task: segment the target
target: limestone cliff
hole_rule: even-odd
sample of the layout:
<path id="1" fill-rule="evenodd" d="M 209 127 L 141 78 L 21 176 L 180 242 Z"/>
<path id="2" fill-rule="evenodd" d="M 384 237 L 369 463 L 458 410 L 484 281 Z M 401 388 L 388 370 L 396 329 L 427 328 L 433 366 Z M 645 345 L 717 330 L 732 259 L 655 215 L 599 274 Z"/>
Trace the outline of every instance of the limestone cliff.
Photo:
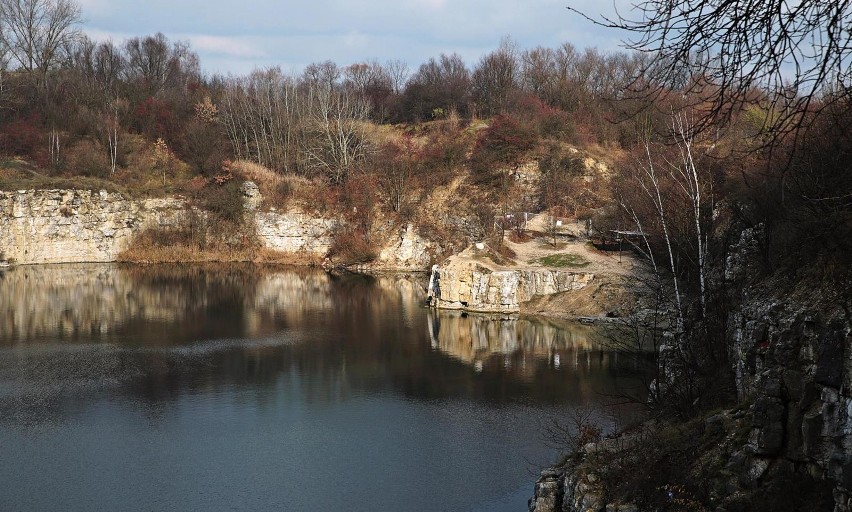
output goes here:
<path id="1" fill-rule="evenodd" d="M 731 246 L 720 273 L 718 288 L 727 290 L 726 335 L 739 403 L 736 407 L 692 421 L 688 425 L 674 424 L 665 436 L 645 435 L 641 451 L 671 451 L 672 432 L 688 432 L 693 442 L 684 442 L 680 449 L 691 454 L 680 469 L 702 492 L 701 501 L 715 510 L 833 510 L 837 512 L 852 511 L 852 325 L 852 295 L 847 283 L 818 281 L 823 275 L 803 271 L 792 280 L 790 273 L 765 274 L 757 269 L 759 232 L 745 228 Z M 530 511 L 638 510 L 635 505 L 621 505 L 604 490 L 615 486 L 616 481 L 597 481 L 593 487 L 585 477 L 590 471 L 599 474 L 620 461 L 639 458 L 636 447 L 628 447 L 616 455 L 592 458 L 581 451 L 571 457 L 566 465 L 545 469 L 536 485 Z M 650 447 L 651 439 L 665 440 L 660 446 Z M 698 502 L 694 494 L 687 501 Z"/>
<path id="2" fill-rule="evenodd" d="M 533 269 L 493 268 L 465 258 L 452 258 L 442 265 L 433 267 L 428 293 L 434 307 L 445 309 L 459 309 L 484 312 L 519 312 L 521 304 L 537 296 L 551 294 L 559 292 L 580 290 L 589 284 L 595 277 L 594 273 L 575 271 L 540 268 Z"/>
<path id="3" fill-rule="evenodd" d="M 73 190 L 23 190 L 12 192 L 0 192 L 0 250 L 5 258 L 12 259 L 21 264 L 71 262 L 103 262 L 114 261 L 119 252 L 127 248 L 135 234 L 145 229 L 175 227 L 187 221 L 188 205 L 179 198 L 129 200 L 120 194 L 103 191 Z"/>
<path id="4" fill-rule="evenodd" d="M 327 253 L 332 242 L 332 235 L 335 228 L 338 224 L 337 220 L 311 216 L 299 211 L 283 212 L 271 211 L 267 212 L 257 211 L 253 216 L 257 235 L 265 247 L 282 252 L 303 252 L 314 255 L 323 256 Z"/>
<path id="5" fill-rule="evenodd" d="M 178 229 L 196 225 L 200 221 L 202 230 L 207 217 L 206 213 L 179 197 L 134 200 L 115 192 L 80 190 L 21 190 L 9 192 L 0 191 L 0 260 L 8 259 L 20 264 L 101 262 L 115 261 L 119 253 L 127 249 L 138 234 L 148 229 Z M 243 188 L 246 214 L 258 240 L 266 248 L 286 253 L 294 253 L 320 258 L 328 253 L 336 231 L 346 227 L 338 218 L 313 215 L 297 210 L 259 210 L 261 198 L 256 186 L 247 181 Z M 372 267 L 391 270 L 422 271 L 428 268 L 434 247 L 409 224 L 400 228 L 393 228 Z"/>
<path id="6" fill-rule="evenodd" d="M 423 271 L 429 268 L 433 253 L 436 249 L 436 245 L 422 237 L 411 223 L 409 223 L 391 235 L 379 252 L 377 260 L 372 266 L 373 269 L 389 269 L 409 271 Z"/>

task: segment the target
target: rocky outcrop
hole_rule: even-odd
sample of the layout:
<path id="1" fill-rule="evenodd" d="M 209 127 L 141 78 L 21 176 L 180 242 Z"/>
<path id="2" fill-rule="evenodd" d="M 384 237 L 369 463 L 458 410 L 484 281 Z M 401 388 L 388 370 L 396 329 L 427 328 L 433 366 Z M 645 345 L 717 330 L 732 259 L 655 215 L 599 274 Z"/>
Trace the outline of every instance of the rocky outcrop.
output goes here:
<path id="1" fill-rule="evenodd" d="M 253 215 L 257 235 L 265 247 L 278 251 L 292 253 L 300 252 L 322 257 L 327 253 L 331 245 L 334 231 L 338 224 L 337 220 L 311 216 L 298 211 L 283 212 L 271 211 L 266 212 L 258 211 Z"/>
<path id="2" fill-rule="evenodd" d="M 445 309 L 459 309 L 484 312 L 519 312 L 521 304 L 537 296 L 582 289 L 594 279 L 594 273 L 541 268 L 533 269 L 492 269 L 474 261 L 464 260 L 450 260 L 443 265 L 433 267 L 428 292 L 433 307 Z"/>
<path id="3" fill-rule="evenodd" d="M 10 192 L 0 192 L 0 259 L 8 259 L 20 264 L 99 262 L 115 261 L 119 253 L 128 248 L 134 237 L 146 229 L 181 229 L 205 222 L 206 214 L 179 197 L 133 200 L 115 192 L 80 190 L 22 190 Z M 328 252 L 337 223 L 334 219 L 311 216 L 299 211 L 261 211 L 257 209 L 260 203 L 259 193 L 250 181 L 243 188 L 247 213 L 252 219 L 257 236 L 265 247 L 282 252 L 302 253 L 322 257 Z"/>
<path id="4" fill-rule="evenodd" d="M 737 390 L 742 400 L 751 401 L 752 426 L 748 444 L 749 452 L 774 460 L 807 467 L 810 474 L 837 482 L 837 511 L 852 510 L 848 489 L 852 489 L 852 396 L 850 392 L 852 360 L 852 333 L 841 311 L 832 311 L 815 305 L 793 301 L 779 301 L 757 289 L 745 288 L 743 292 L 752 296 L 730 315 L 729 326 L 737 378 Z"/>
<path id="5" fill-rule="evenodd" d="M 727 338 L 740 406 L 705 418 L 700 432 L 709 438 L 695 444 L 691 464 L 682 472 L 706 491 L 705 499 L 719 510 L 817 510 L 852 511 L 852 361 L 852 298 L 848 285 L 819 281 L 805 270 L 792 281 L 789 275 L 754 277 L 761 274 L 754 266 L 758 259 L 760 228 L 744 229 L 731 246 L 718 275 L 717 289 L 728 289 Z M 543 511 L 558 510 L 567 511 L 590 510 L 570 497 L 588 492 L 577 485 L 580 465 L 546 469 L 537 483 L 529 510 Z M 610 510 L 612 505 L 604 506 L 592 500 L 597 510 Z"/>
<path id="6" fill-rule="evenodd" d="M 544 469 L 535 485 L 534 495 L 528 502 L 529 512 L 637 512 L 637 507 L 632 504 L 606 503 L 600 478 L 577 461 L 570 461 L 564 465 Z"/>
<path id="7" fill-rule="evenodd" d="M 378 258 L 372 267 L 378 269 L 390 269 L 408 271 L 422 271 L 428 269 L 432 259 L 432 254 L 435 250 L 435 245 L 424 238 L 419 234 L 413 225 L 409 223 L 394 233 L 379 252 Z"/>
<path id="8" fill-rule="evenodd" d="M 737 292 L 734 298 L 738 306 L 728 315 L 728 331 L 739 399 L 750 403 L 751 430 L 746 451 L 766 458 L 771 462 L 805 467 L 809 474 L 835 482 L 836 512 L 852 510 L 852 438 L 852 331 L 848 314 L 850 303 L 849 291 L 835 285 L 821 287 L 793 286 L 785 279 L 772 279 L 760 282 L 747 282 L 758 250 L 759 229 L 744 229 L 726 261 L 724 276 Z"/>
<path id="9" fill-rule="evenodd" d="M 175 227 L 186 223 L 189 210 L 184 201 L 178 198 L 129 200 L 119 193 L 82 190 L 24 190 L 11 192 L 0 192 L 0 250 L 5 257 L 22 264 L 69 262 L 103 262 L 114 261 L 119 253 L 128 247 L 133 237 L 143 229 Z"/>
<path id="10" fill-rule="evenodd" d="M 115 261 L 119 253 L 127 249 L 138 234 L 148 229 L 205 229 L 207 214 L 179 197 L 135 200 L 116 192 L 80 190 L 21 190 L 9 192 L 0 191 L 0 261 L 11 260 L 19 264 L 102 262 Z M 297 210 L 260 209 L 262 198 L 256 185 L 246 181 L 242 188 L 247 218 L 261 244 L 268 249 L 318 258 L 327 256 L 337 230 L 346 228 L 339 219 L 313 215 Z M 377 260 L 367 268 L 388 270 L 421 271 L 427 270 L 436 246 L 422 237 L 412 224 L 400 228 L 391 226 L 393 233 L 380 250 Z"/>

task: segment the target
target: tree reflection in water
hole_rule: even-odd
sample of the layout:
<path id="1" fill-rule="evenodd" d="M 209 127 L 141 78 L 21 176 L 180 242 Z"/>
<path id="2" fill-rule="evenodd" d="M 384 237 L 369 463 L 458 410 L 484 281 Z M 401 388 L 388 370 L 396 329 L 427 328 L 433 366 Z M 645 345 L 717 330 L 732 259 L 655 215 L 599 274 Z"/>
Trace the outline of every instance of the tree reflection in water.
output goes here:
<path id="1" fill-rule="evenodd" d="M 0 508 L 64 509 L 121 508 L 131 502 L 147 509 L 239 508 L 250 495 L 257 509 L 468 510 L 487 502 L 489 511 L 522 509 L 531 482 L 524 460 L 551 462 L 554 455 L 539 436 L 541 423 L 553 416 L 564 417 L 580 405 L 599 409 L 606 395 L 633 387 L 638 372 L 628 360 L 597 347 L 595 329 L 511 317 L 495 319 L 428 310 L 422 306 L 426 276 L 383 276 L 333 275 L 306 269 L 266 269 L 249 266 L 165 266 L 65 265 L 15 268 L 0 278 L 0 447 L 0 476 L 13 491 L 0 495 Z M 599 412 L 596 417 L 608 429 L 613 422 Z M 43 493 L 43 481 L 52 482 L 51 493 Z M 337 476 L 328 486 L 329 469 Z M 410 478 L 413 465 L 421 477 Z"/>

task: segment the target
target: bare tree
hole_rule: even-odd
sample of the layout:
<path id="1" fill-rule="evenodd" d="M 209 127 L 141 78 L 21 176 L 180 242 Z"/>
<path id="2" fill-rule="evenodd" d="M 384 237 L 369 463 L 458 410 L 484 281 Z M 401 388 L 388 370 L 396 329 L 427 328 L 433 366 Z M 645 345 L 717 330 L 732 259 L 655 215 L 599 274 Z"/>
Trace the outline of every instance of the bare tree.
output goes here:
<path id="1" fill-rule="evenodd" d="M 400 95 L 404 88 L 405 84 L 409 77 L 410 73 L 408 65 L 403 60 L 396 59 L 387 62 L 384 67 L 390 79 L 392 89 L 394 94 Z"/>
<path id="2" fill-rule="evenodd" d="M 246 77 L 230 77 L 225 80 L 220 119 L 230 139 L 237 158 L 251 160 L 277 171 L 290 172 L 296 159 L 294 155 L 303 107 L 295 78 L 283 75 L 278 67 L 266 70 L 259 70 Z"/>
<path id="3" fill-rule="evenodd" d="M 521 55 L 521 88 L 535 95 L 547 103 L 552 105 L 557 104 L 555 100 L 559 77 L 557 71 L 556 52 L 550 48 L 539 47 L 525 51 Z"/>
<path id="4" fill-rule="evenodd" d="M 94 96 L 99 96 L 101 100 L 105 97 L 112 98 L 116 95 L 123 76 L 126 70 L 126 61 L 120 49 L 110 41 L 96 43 L 85 36 L 81 36 L 74 48 L 72 56 L 72 65 L 81 78 L 83 86 Z"/>
<path id="5" fill-rule="evenodd" d="M 486 55 L 482 58 L 472 74 L 472 91 L 480 113 L 490 116 L 500 113 L 506 108 L 511 94 L 518 86 L 520 72 L 515 45 L 508 39 L 504 39 L 497 50 Z"/>
<path id="6" fill-rule="evenodd" d="M 642 0 L 628 13 L 592 20 L 600 25 L 628 30 L 635 36 L 626 43 L 628 48 L 650 53 L 652 58 L 643 69 L 647 81 L 635 83 L 640 93 L 663 94 L 668 85 L 680 81 L 685 67 L 692 77 L 681 93 L 692 98 L 695 105 L 707 104 L 693 127 L 698 131 L 720 121 L 729 120 L 744 104 L 759 103 L 763 109 L 765 130 L 772 134 L 797 131 L 807 119 L 803 117 L 822 96 L 823 91 L 848 82 L 852 76 L 850 60 L 852 53 L 852 0 L 804 0 L 797 2 L 782 0 L 732 0 L 724 2 L 705 0 Z M 755 89 L 767 90 L 768 96 L 755 94 Z M 836 95 L 829 100 L 837 101 Z"/>
<path id="7" fill-rule="evenodd" d="M 380 149 L 379 158 L 372 160 L 378 163 L 375 171 L 378 183 L 387 198 L 392 210 L 397 213 L 403 212 L 411 197 L 417 169 L 419 148 L 411 136 L 405 136 L 398 142 L 389 142 Z"/>
<path id="8" fill-rule="evenodd" d="M 362 97 L 333 89 L 322 84 L 309 89 L 307 99 L 306 132 L 301 140 L 302 147 L 308 166 L 324 175 L 331 183 L 338 184 L 344 183 L 354 165 L 366 155 L 369 145 L 363 133 L 364 122 L 369 119 L 370 109 L 369 103 Z"/>
<path id="9" fill-rule="evenodd" d="M 622 190 L 616 192 L 619 202 L 642 242 L 635 246 L 650 262 L 655 272 L 659 274 L 661 270 L 658 252 L 662 252 L 670 276 L 673 299 L 678 321 L 678 333 L 682 333 L 686 317 L 683 296 L 683 280 L 697 288 L 696 295 L 700 306 L 699 319 L 706 316 L 709 293 L 707 280 L 708 264 L 708 237 L 712 230 L 713 186 L 712 176 L 699 160 L 698 149 L 690 124 L 691 120 L 685 112 L 672 115 L 670 134 L 674 143 L 673 147 L 652 143 L 648 132 L 640 139 L 641 155 L 637 157 Z M 651 239 L 656 237 L 661 243 Z"/>
<path id="10" fill-rule="evenodd" d="M 80 22 L 80 7 L 70 0 L 0 0 L 0 35 L 3 45 L 11 57 L 22 70 L 37 73 L 42 85 L 49 70 L 60 62 L 65 56 L 73 40 L 80 35 L 76 27 Z"/>
<path id="11" fill-rule="evenodd" d="M 197 54 L 191 51 L 188 43 L 178 41 L 172 44 L 161 32 L 152 36 L 128 39 L 124 44 L 124 50 L 127 56 L 127 77 L 129 81 L 134 81 L 142 86 L 146 94 L 153 96 L 165 88 L 180 86 L 190 77 L 196 77 L 200 74 Z"/>
<path id="12" fill-rule="evenodd" d="M 328 60 L 320 63 L 311 63 L 305 69 L 302 76 L 302 85 L 308 88 L 323 87 L 331 90 L 335 88 L 339 85 L 339 80 L 341 76 L 341 69 L 332 61 Z"/>
<path id="13" fill-rule="evenodd" d="M 343 86 L 347 91 L 361 96 L 369 102 L 376 121 L 381 122 L 385 119 L 386 111 L 386 105 L 388 98 L 393 92 L 392 78 L 386 68 L 377 62 L 371 62 L 354 64 L 345 68 L 343 73 L 344 77 Z"/>
<path id="14" fill-rule="evenodd" d="M 707 199 L 705 192 L 706 188 L 712 190 L 712 181 L 705 178 L 704 174 L 696 164 L 696 159 L 693 136 L 689 121 L 683 113 L 674 116 L 672 123 L 672 131 L 678 147 L 679 161 L 667 161 L 669 170 L 673 180 L 684 195 L 688 198 L 694 229 L 695 250 L 697 258 L 697 270 L 699 285 L 699 298 L 702 318 L 706 316 L 708 292 L 706 278 L 707 270 L 708 238 L 708 231 L 704 229 L 707 208 L 704 203 Z"/>
<path id="15" fill-rule="evenodd" d="M 406 85 L 405 93 L 408 109 L 413 116 L 427 119 L 441 113 L 447 115 L 451 111 L 464 111 L 469 101 L 471 82 L 470 73 L 461 57 L 457 54 L 446 55 L 442 54 L 438 60 L 432 58 L 420 66 L 418 70 L 411 78 Z"/>

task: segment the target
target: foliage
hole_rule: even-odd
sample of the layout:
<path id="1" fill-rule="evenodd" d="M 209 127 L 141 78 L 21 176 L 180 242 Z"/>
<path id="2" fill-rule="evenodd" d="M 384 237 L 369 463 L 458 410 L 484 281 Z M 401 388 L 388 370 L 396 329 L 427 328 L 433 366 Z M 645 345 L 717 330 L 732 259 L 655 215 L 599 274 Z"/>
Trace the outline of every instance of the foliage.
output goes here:
<path id="1" fill-rule="evenodd" d="M 378 252 L 375 247 L 370 241 L 366 233 L 361 230 L 349 230 L 343 229 L 335 234 L 329 252 L 329 256 L 333 258 L 335 262 L 344 265 L 356 264 L 369 262 L 373 260 L 378 256 Z"/>
<path id="2" fill-rule="evenodd" d="M 205 208 L 219 219 L 233 225 L 240 225 L 243 221 L 244 210 L 243 203 L 242 182 L 236 179 L 231 179 L 220 185 L 210 184 L 204 189 L 203 203 Z"/>
<path id="3" fill-rule="evenodd" d="M 528 126 L 522 124 L 514 118 L 506 115 L 499 115 L 494 118 L 489 126 L 479 134 L 469 162 L 474 182 L 486 186 L 500 186 L 506 179 L 504 169 L 508 167 L 516 166 L 526 154 L 530 150 L 534 147 L 538 140 L 537 133 Z"/>

